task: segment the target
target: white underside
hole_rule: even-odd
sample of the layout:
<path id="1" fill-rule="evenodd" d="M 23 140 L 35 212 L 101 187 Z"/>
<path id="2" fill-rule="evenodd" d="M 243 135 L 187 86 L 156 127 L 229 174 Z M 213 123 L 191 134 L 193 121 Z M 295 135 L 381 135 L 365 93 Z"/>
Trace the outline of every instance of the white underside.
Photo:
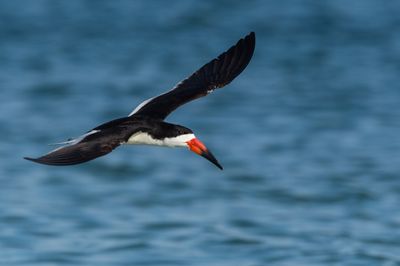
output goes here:
<path id="1" fill-rule="evenodd" d="M 162 140 L 155 139 L 150 136 L 149 134 L 142 132 L 138 132 L 131 136 L 126 143 L 127 144 L 138 145 L 154 145 L 158 146 L 177 147 L 187 147 L 187 143 L 186 142 L 191 140 L 191 139 L 195 138 L 194 134 L 186 134 L 171 138 L 166 138 Z"/>

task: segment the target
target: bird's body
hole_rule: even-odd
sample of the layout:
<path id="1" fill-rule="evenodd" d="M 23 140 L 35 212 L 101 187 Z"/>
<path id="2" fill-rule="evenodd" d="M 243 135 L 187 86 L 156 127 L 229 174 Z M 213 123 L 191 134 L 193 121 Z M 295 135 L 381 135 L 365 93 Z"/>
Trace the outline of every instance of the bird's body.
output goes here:
<path id="1" fill-rule="evenodd" d="M 131 144 L 136 145 L 140 144 L 173 147 L 186 147 L 209 160 L 221 169 L 222 167 L 205 145 L 198 140 L 190 129 L 179 125 L 164 122 L 165 118 L 178 107 L 190 101 L 208 94 L 217 88 L 221 88 L 232 81 L 238 75 L 242 72 L 249 62 L 253 54 L 255 45 L 255 35 L 253 32 L 216 58 L 209 62 L 189 77 L 176 85 L 173 89 L 161 95 L 148 99 L 136 107 L 129 116 L 113 120 L 96 127 L 80 137 L 61 143 L 65 145 L 39 158 L 24 158 L 35 162 L 50 165 L 70 165 L 82 163 L 104 155 L 110 152 L 120 145 L 125 144 Z"/>

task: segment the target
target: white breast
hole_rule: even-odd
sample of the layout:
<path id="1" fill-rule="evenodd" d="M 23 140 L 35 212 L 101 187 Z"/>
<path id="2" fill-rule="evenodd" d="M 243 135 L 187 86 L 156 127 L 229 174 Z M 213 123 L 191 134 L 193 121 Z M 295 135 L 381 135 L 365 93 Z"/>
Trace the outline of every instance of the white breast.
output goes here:
<path id="1" fill-rule="evenodd" d="M 132 144 L 153 145 L 157 145 L 161 146 L 163 145 L 163 141 L 152 138 L 148 133 L 140 132 L 138 132 L 134 134 L 128 139 L 127 144 Z"/>
<path id="2" fill-rule="evenodd" d="M 155 145 L 159 146 L 176 147 L 187 147 L 187 146 L 186 142 L 194 138 L 195 138 L 194 134 L 186 134 L 175 137 L 162 139 L 162 140 L 155 139 L 151 137 L 148 133 L 140 132 L 136 132 L 138 133 L 133 134 L 128 140 L 126 144 L 141 145 Z"/>

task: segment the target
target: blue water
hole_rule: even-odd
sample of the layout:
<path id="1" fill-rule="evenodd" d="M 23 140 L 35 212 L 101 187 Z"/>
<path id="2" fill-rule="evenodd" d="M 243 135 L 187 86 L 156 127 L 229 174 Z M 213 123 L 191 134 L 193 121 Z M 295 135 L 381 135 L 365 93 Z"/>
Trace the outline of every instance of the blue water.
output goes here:
<path id="1" fill-rule="evenodd" d="M 320 265 L 400 265 L 400 3 L 396 1 L 192 1 L 0 1 L 0 265 L 205 265 L 209 266 Z M 257 33 L 256 52 L 250 65 L 231 85 L 176 111 L 168 120 L 192 128 L 196 134 L 213 152 L 226 170 L 221 171 L 202 158 L 184 149 L 164 149 L 153 147 L 122 147 L 107 156 L 83 165 L 56 168 L 23 161 L 22 156 L 38 156 L 54 148 L 48 145 L 78 136 L 101 123 L 128 114 L 141 101 L 169 89 L 199 67 L 226 49 L 251 30 Z"/>

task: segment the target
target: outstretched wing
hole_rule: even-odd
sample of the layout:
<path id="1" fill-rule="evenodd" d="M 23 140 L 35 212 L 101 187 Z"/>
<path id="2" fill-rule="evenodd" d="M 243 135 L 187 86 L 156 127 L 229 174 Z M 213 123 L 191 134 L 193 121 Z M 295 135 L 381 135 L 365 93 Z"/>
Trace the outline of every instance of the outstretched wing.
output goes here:
<path id="1" fill-rule="evenodd" d="M 71 165 L 83 163 L 96 158 L 104 155 L 110 152 L 119 145 L 112 145 L 108 143 L 100 144 L 102 143 L 96 143 L 90 142 L 88 143 L 80 143 L 72 145 L 62 147 L 51 152 L 41 157 L 37 158 L 33 158 L 25 157 L 25 159 L 38 163 L 50 165 L 62 166 L 63 165 Z"/>
<path id="2" fill-rule="evenodd" d="M 214 90 L 222 87 L 228 84 L 244 70 L 252 58 L 255 46 L 255 33 L 253 31 L 245 37 L 239 40 L 236 45 L 232 46 L 231 48 L 203 66 L 189 77 L 175 86 L 171 91 L 147 100 L 140 104 L 129 116 L 138 115 L 161 119 L 165 119 L 170 113 L 180 106 L 197 98 L 205 96 Z"/>
<path id="3" fill-rule="evenodd" d="M 68 141 L 66 145 L 56 149 L 41 157 L 37 158 L 33 158 L 25 157 L 25 159 L 38 163 L 57 166 L 78 164 L 86 162 L 109 153 L 121 144 L 126 141 L 126 134 L 109 134 L 110 132 L 99 130 L 94 130 L 75 140 Z M 124 131 L 118 130 L 122 133 Z"/>

